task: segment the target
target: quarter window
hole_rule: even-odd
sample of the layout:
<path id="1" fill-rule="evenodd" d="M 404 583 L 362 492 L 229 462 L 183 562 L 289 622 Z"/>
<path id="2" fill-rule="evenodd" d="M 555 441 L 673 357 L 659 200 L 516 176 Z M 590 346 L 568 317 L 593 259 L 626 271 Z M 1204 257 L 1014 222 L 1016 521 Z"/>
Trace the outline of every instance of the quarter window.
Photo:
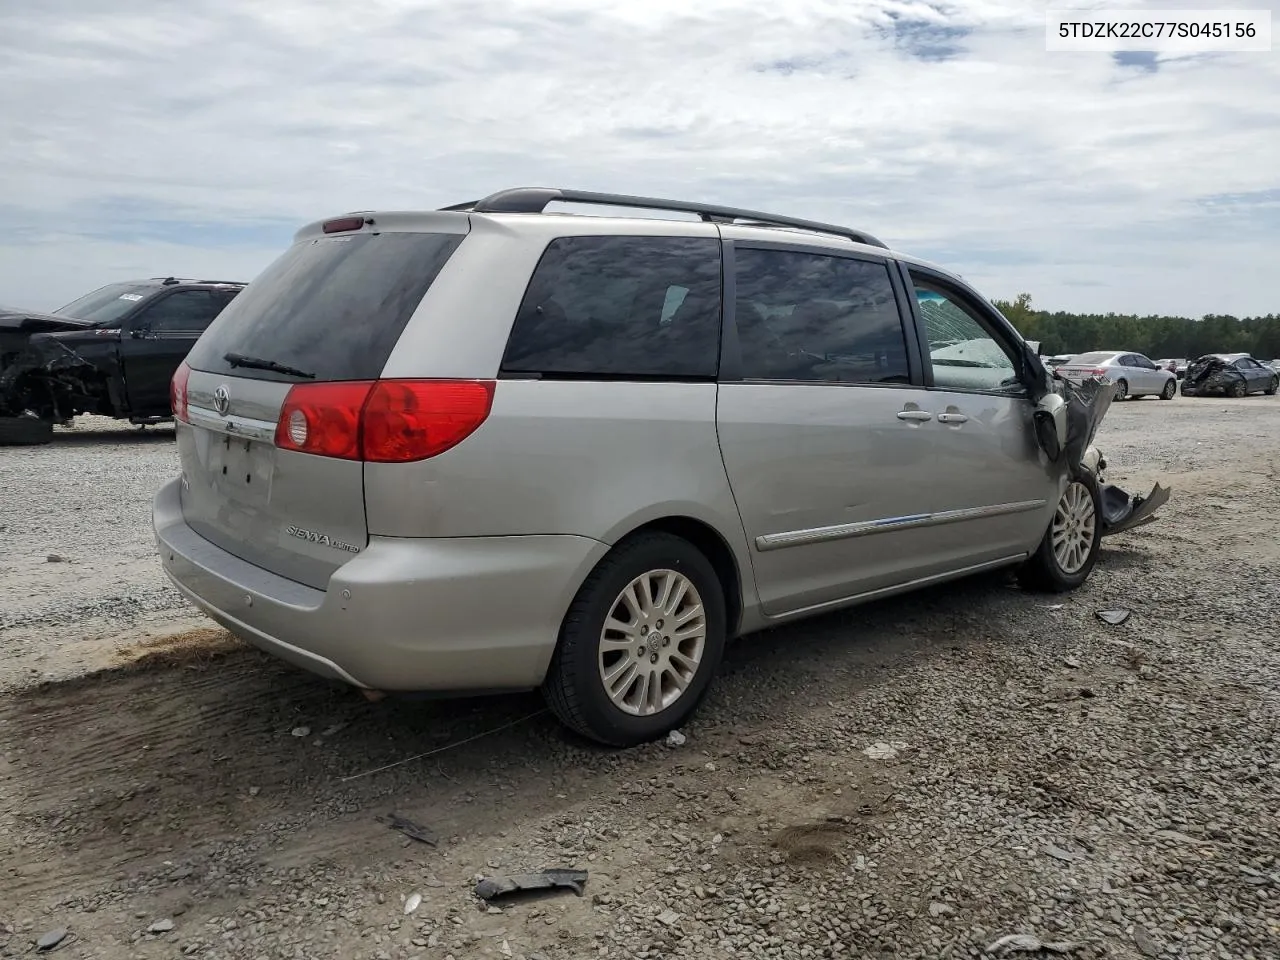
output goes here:
<path id="1" fill-rule="evenodd" d="M 738 331 L 743 378 L 754 380 L 872 383 L 906 383 L 910 381 L 905 335 L 886 263 L 797 252 L 747 248 L 735 249 L 736 297 L 735 317 Z"/>
<path id="2" fill-rule="evenodd" d="M 552 241 L 538 264 L 515 319 L 502 364 L 503 372 L 581 377 L 713 379 L 718 371 L 721 304 L 720 242 L 711 238 L 611 237 L 564 237 Z"/>
<path id="3" fill-rule="evenodd" d="M 915 291 L 927 338 L 935 386 L 948 389 L 1009 392 L 1018 392 L 1023 389 L 1013 360 L 1004 345 L 992 335 L 976 315 L 977 311 L 957 296 L 920 278 L 913 276 Z"/>

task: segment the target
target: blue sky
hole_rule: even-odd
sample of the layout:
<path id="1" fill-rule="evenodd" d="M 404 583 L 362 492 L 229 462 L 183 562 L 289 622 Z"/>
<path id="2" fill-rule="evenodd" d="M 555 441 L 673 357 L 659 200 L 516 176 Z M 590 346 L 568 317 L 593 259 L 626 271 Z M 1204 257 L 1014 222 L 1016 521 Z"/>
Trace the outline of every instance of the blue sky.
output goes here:
<path id="1" fill-rule="evenodd" d="M 0 304 L 50 309 L 108 281 L 161 274 L 252 279 L 308 220 L 353 209 L 437 207 L 509 186 L 536 184 L 697 199 L 856 225 L 911 253 L 939 260 L 997 298 L 1028 291 L 1046 309 L 1182 314 L 1277 312 L 1273 278 L 1280 234 L 1280 56 L 1260 53 L 1187 56 L 1045 52 L 1045 4 L 1004 0 L 773 0 L 768 5 L 739 0 L 362 0 L 361 4 L 294 0 L 49 0 L 0 8 Z M 1162 0 L 1151 8 L 1212 6 Z"/>

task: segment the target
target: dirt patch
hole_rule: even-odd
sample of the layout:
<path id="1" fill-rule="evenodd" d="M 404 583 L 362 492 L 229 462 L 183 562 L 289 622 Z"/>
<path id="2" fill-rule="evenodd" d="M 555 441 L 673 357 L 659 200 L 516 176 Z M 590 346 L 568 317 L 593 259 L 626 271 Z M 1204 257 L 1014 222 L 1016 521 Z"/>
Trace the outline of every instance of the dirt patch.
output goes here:
<path id="1" fill-rule="evenodd" d="M 834 860 L 841 853 L 846 842 L 847 826 L 841 822 L 823 822 L 793 825 L 778 831 L 771 845 L 782 852 L 786 862 L 795 865 L 811 866 Z"/>
<path id="2" fill-rule="evenodd" d="M 173 635 L 150 638 L 131 645 L 117 648 L 112 657 L 120 667 L 137 670 L 156 669 L 192 669 L 203 670 L 232 653 L 247 650 L 246 645 L 225 630 L 214 628 L 201 628 Z"/>

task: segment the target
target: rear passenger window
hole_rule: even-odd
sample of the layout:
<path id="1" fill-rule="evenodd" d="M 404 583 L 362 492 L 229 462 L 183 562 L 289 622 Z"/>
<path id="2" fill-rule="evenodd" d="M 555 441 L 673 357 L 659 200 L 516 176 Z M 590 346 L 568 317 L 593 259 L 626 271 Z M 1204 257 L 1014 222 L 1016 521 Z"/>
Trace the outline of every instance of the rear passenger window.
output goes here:
<path id="1" fill-rule="evenodd" d="M 198 290 L 172 292 L 144 311 L 135 322 L 141 324 L 155 333 L 164 333 L 197 335 L 205 330 L 223 307 L 208 291 Z"/>
<path id="2" fill-rule="evenodd" d="M 502 365 L 503 372 L 582 377 L 714 379 L 718 368 L 721 303 L 720 241 L 711 238 L 610 237 L 562 237 L 551 242 L 535 270 L 515 320 Z"/>
<path id="3" fill-rule="evenodd" d="M 738 247 L 735 251 L 736 317 L 744 379 L 871 383 L 905 383 L 910 381 L 904 332 L 886 263 L 813 254 Z"/>

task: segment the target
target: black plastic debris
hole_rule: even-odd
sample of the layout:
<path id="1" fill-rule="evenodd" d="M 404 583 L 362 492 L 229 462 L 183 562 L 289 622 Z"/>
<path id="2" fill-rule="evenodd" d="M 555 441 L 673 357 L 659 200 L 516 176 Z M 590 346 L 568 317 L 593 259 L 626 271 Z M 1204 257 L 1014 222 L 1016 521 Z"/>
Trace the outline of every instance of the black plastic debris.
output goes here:
<path id="1" fill-rule="evenodd" d="M 569 889 L 581 897 L 588 878 L 588 871 L 569 869 L 546 869 L 537 873 L 503 876 L 485 877 L 478 881 L 475 887 L 475 896 L 487 901 L 510 896 L 516 894 L 558 889 Z"/>
<path id="2" fill-rule="evenodd" d="M 1102 506 L 1103 535 L 1111 535 L 1143 525 L 1152 521 L 1156 511 L 1168 501 L 1170 494 L 1169 489 L 1157 483 L 1147 496 L 1130 494 L 1121 488 L 1111 484 L 1103 484 L 1100 489 Z"/>
<path id="3" fill-rule="evenodd" d="M 438 845 L 439 837 L 434 831 L 413 821 L 390 812 L 386 817 L 377 817 L 378 821 L 414 840 L 427 844 L 434 847 Z"/>
<path id="4" fill-rule="evenodd" d="M 1132 611 L 1125 608 L 1108 609 L 1098 610 L 1096 614 L 1101 621 L 1110 625 L 1116 626 L 1124 623 L 1130 616 Z"/>

